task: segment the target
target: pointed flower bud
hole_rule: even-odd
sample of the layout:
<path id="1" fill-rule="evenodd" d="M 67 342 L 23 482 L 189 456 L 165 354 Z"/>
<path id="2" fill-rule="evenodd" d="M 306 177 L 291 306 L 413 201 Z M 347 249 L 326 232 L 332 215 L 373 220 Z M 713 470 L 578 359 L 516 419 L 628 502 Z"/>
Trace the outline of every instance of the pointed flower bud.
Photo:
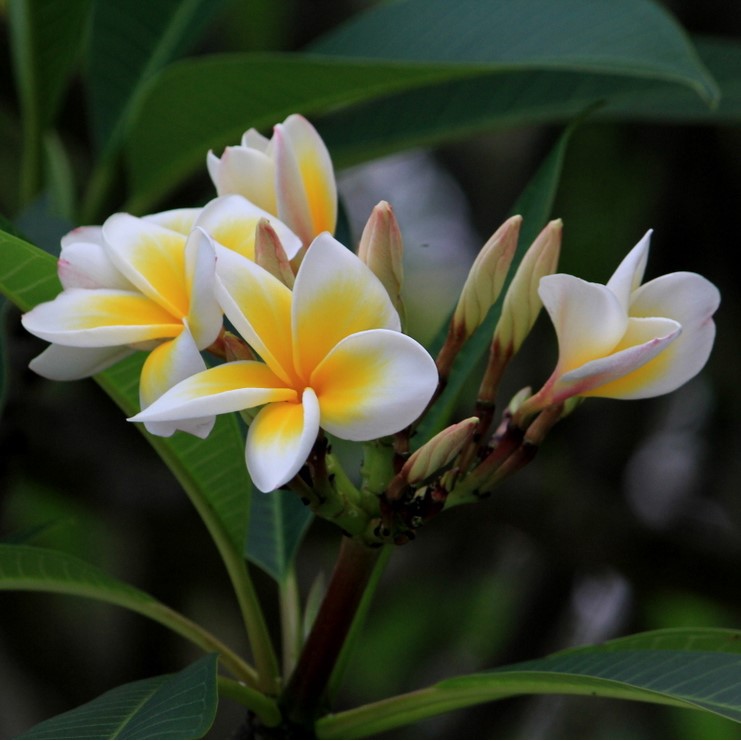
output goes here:
<path id="1" fill-rule="evenodd" d="M 454 313 L 452 326 L 467 339 L 484 320 L 489 310 L 499 297 L 516 249 L 522 218 L 517 214 L 505 221 L 489 239 L 478 254 L 470 270 Z"/>
<path id="2" fill-rule="evenodd" d="M 258 222 L 255 232 L 255 262 L 291 289 L 294 283 L 294 274 L 284 248 L 277 233 L 268 220 L 263 218 Z"/>
<path id="3" fill-rule="evenodd" d="M 500 318 L 494 333 L 494 343 L 511 356 L 517 352 L 534 324 L 542 306 L 542 302 L 538 294 L 538 286 L 541 278 L 554 272 L 557 266 L 561 246 L 562 224 L 561 219 L 552 221 L 544 228 L 523 257 L 505 297 Z"/>
<path id="4" fill-rule="evenodd" d="M 411 455 L 402 468 L 398 477 L 410 485 L 418 486 L 430 480 L 450 466 L 463 448 L 472 438 L 479 421 L 477 417 L 472 417 L 450 426 L 439 433 Z"/>
<path id="5" fill-rule="evenodd" d="M 403 280 L 403 245 L 402 236 L 392 208 L 386 201 L 381 201 L 375 206 L 363 231 L 358 249 L 358 256 L 372 271 L 385 287 L 393 304 L 403 321 L 404 317 L 404 308 L 401 296 Z"/>

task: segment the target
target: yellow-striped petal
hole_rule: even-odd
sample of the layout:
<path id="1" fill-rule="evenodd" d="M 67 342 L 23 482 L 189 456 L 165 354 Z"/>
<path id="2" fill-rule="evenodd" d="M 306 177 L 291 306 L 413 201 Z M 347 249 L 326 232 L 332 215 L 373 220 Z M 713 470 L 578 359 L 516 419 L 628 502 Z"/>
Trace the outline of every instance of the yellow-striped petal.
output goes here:
<path id="1" fill-rule="evenodd" d="M 249 428 L 246 446 L 246 461 L 249 472 L 255 485 L 260 491 L 267 492 L 280 488 L 298 474 L 308 457 L 319 430 L 319 405 L 316 396 L 311 388 L 305 388 L 301 401 L 269 404 L 258 413 Z"/>
<path id="2" fill-rule="evenodd" d="M 335 232 L 337 217 L 337 195 L 335 178 L 331 159 L 324 143 L 312 125 L 303 116 L 291 115 L 282 123 L 275 126 L 273 138 L 276 168 L 276 186 L 278 214 L 307 245 L 318 235 L 324 231 Z"/>
<path id="3" fill-rule="evenodd" d="M 278 236 L 289 259 L 295 256 L 301 246 L 301 240 L 284 224 L 274 215 L 252 203 L 241 195 L 227 195 L 213 200 L 203 208 L 195 225 L 201 227 L 216 241 L 250 260 L 255 260 L 255 233 L 258 222 L 264 218 L 270 221 Z"/>
<path id="4" fill-rule="evenodd" d="M 23 316 L 22 323 L 29 332 L 48 341 L 75 347 L 97 347 L 122 345 L 177 336 L 181 332 L 183 325 L 157 304 L 141 294 L 117 290 L 96 289 L 92 290 L 74 289 L 62 292 L 52 301 L 39 304 Z"/>
<path id="5" fill-rule="evenodd" d="M 240 194 L 259 207 L 274 215 L 278 215 L 275 190 L 275 164 L 270 154 L 254 146 L 254 139 L 245 135 L 242 146 L 226 147 L 221 159 L 209 151 L 207 158 L 207 168 L 219 196 L 231 194 Z"/>
<path id="6" fill-rule="evenodd" d="M 294 386 L 299 383 L 293 368 L 291 336 L 291 291 L 282 283 L 256 264 L 233 252 L 217 245 L 216 295 L 226 315 L 245 340 L 286 384 Z"/>
<path id="7" fill-rule="evenodd" d="M 434 362 L 425 349 L 410 337 L 390 330 L 369 330 L 345 338 L 327 356 L 311 376 L 311 386 L 317 394 L 321 411 L 321 427 L 343 439 L 352 440 L 368 440 L 397 432 L 412 422 L 424 411 L 438 384 L 438 373 Z"/>
<path id="8" fill-rule="evenodd" d="M 206 417 L 228 412 L 239 411 L 275 401 L 295 400 L 297 396 L 295 390 L 286 387 L 281 380 L 274 375 L 266 365 L 257 361 L 236 361 L 211 368 L 191 376 L 172 387 L 129 421 L 138 422 L 168 422 Z"/>
<path id="9" fill-rule="evenodd" d="M 197 218 L 201 211 L 201 208 L 180 208 L 157 213 L 149 215 L 143 217 L 144 221 L 150 222 L 187 236 L 191 231 Z"/>
<path id="10" fill-rule="evenodd" d="M 185 251 L 185 259 L 186 281 L 189 294 L 189 308 L 187 324 L 199 349 L 205 349 L 217 339 L 222 327 L 222 312 L 215 295 L 215 268 L 216 260 L 215 249 L 208 235 L 201 228 L 196 228 L 190 234 L 187 240 Z"/>
<path id="11" fill-rule="evenodd" d="M 185 260 L 184 255 L 186 238 L 182 234 L 124 213 L 119 213 L 109 217 L 103 225 L 103 235 L 114 263 L 118 268 L 142 293 L 168 310 L 174 317 L 187 317 L 189 305 L 185 276 Z"/>
<path id="12" fill-rule="evenodd" d="M 306 378 L 337 343 L 351 334 L 371 329 L 385 328 L 397 331 L 401 328 L 399 318 L 383 285 L 365 264 L 330 235 L 326 233 L 319 236 L 308 251 L 299 269 L 293 291 L 294 296 L 293 309 L 294 349 L 297 368 Z"/>

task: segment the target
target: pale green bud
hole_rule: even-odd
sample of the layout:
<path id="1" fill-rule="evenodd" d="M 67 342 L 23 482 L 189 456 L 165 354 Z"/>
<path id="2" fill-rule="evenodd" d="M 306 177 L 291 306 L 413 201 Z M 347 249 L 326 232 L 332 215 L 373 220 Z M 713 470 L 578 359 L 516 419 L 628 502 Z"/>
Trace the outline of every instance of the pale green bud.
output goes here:
<path id="1" fill-rule="evenodd" d="M 544 228 L 525 254 L 515 274 L 505 297 L 500 318 L 494 333 L 493 343 L 510 356 L 516 353 L 529 333 L 542 307 L 542 302 L 538 293 L 538 287 L 541 277 L 555 272 L 560 252 L 562 232 L 562 221 L 558 219 L 551 222 Z"/>
<path id="2" fill-rule="evenodd" d="M 402 468 L 398 477 L 411 486 L 418 486 L 431 479 L 449 467 L 464 447 L 472 438 L 475 432 L 479 421 L 477 417 L 472 417 L 448 427 L 439 433 L 411 455 Z"/>
<path id="3" fill-rule="evenodd" d="M 404 319 L 404 308 L 401 296 L 403 280 L 403 240 L 398 224 L 391 206 L 385 201 L 381 201 L 374 208 L 363 231 L 358 249 L 358 256 L 372 271 L 384 286 L 403 323 Z"/>
<path id="4" fill-rule="evenodd" d="M 257 222 L 255 237 L 255 262 L 283 283 L 289 288 L 293 288 L 294 280 L 294 274 L 283 246 L 275 230 L 267 219 L 263 218 Z"/>
<path id="5" fill-rule="evenodd" d="M 516 249 L 522 218 L 517 215 L 509 218 L 499 227 L 482 248 L 474 261 L 462 290 L 452 321 L 452 329 L 466 340 L 484 320 L 491 307 L 497 300 L 501 292 Z"/>

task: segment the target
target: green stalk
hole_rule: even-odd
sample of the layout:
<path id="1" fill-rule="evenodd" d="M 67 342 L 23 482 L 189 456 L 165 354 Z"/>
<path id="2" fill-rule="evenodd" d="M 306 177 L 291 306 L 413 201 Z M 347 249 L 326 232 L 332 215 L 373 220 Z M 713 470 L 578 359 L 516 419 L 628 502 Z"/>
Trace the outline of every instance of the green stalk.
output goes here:
<path id="1" fill-rule="evenodd" d="M 359 540 L 343 537 L 338 558 L 326 595 L 303 650 L 296 669 L 292 675 L 281 699 L 287 721 L 303 731 L 312 729 L 314 721 L 320 713 L 327 686 L 368 585 L 382 549 L 368 547 Z"/>
<path id="2" fill-rule="evenodd" d="M 265 727 L 274 727 L 281 724 L 281 713 L 275 700 L 238 682 L 219 675 L 217 678 L 219 694 L 237 702 L 256 714 Z"/>
<path id="3" fill-rule="evenodd" d="M 282 643 L 283 675 L 288 677 L 296 665 L 300 652 L 302 641 L 302 627 L 300 598 L 295 568 L 295 564 L 292 563 L 283 581 L 279 583 L 279 605 L 281 621 Z"/>

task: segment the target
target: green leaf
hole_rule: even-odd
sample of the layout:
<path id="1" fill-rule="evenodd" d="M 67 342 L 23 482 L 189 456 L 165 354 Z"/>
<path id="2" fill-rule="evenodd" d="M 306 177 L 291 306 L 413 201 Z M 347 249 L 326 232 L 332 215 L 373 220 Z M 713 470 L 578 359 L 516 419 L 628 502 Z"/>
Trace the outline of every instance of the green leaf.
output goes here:
<path id="1" fill-rule="evenodd" d="M 311 510 L 300 502 L 295 492 L 279 490 L 268 494 L 253 494 L 246 548 L 246 557 L 261 568 L 278 582 L 282 583 L 287 577 L 299 546 L 313 518 Z"/>
<path id="2" fill-rule="evenodd" d="M 154 2 L 142 2 L 138 0 L 97 0 L 94 5 L 88 75 L 89 79 L 93 134 L 99 152 L 117 148 L 129 114 L 136 104 L 144 85 L 167 64 L 187 50 L 202 36 L 209 20 L 223 5 L 222 0 L 158 0 Z M 174 127 L 174 118 L 168 120 L 168 126 Z"/>
<path id="3" fill-rule="evenodd" d="M 26 739 L 195 739 L 203 737 L 213 724 L 218 702 L 215 655 L 208 655 L 176 674 L 156 677 L 122 685 L 75 709 L 61 714 L 36 725 L 19 738 Z"/>
<path id="4" fill-rule="evenodd" d="M 489 347 L 494 329 L 501 313 L 503 298 L 519 263 L 532 242 L 546 223 L 554 201 L 561 173 L 567 145 L 575 127 L 580 121 L 578 120 L 566 129 L 518 199 L 511 212 L 523 215 L 523 221 L 516 253 L 502 291 L 501 298 L 492 308 L 484 321 L 464 346 L 456 359 L 446 387 L 440 397 L 425 416 L 419 428 L 418 438 L 420 445 L 444 428 L 457 405 L 461 394 L 470 384 L 470 376 Z"/>
<path id="5" fill-rule="evenodd" d="M 0 292 L 23 311 L 27 311 L 37 304 L 51 299 L 59 293 L 61 286 L 56 273 L 56 261 L 54 257 L 41 249 L 5 231 L 0 230 Z"/>
<path id="6" fill-rule="evenodd" d="M 502 0 L 484 5 L 478 0 L 459 0 L 455 4 L 443 0 L 406 0 L 379 5 L 352 19 L 311 46 L 311 52 L 367 59 L 390 59 L 414 62 L 476 63 L 514 68 L 546 68 L 595 72 L 671 80 L 690 87 L 707 100 L 718 100 L 718 90 L 712 78 L 702 66 L 684 31 L 660 5 L 646 0 L 623 0 L 619 3 L 595 3 L 590 0 L 561 0 L 558 4 L 545 0 Z"/>
<path id="7" fill-rule="evenodd" d="M 691 629 L 655 632 L 564 652 L 542 659 L 500 668 L 490 672 L 447 679 L 423 690 L 371 704 L 319 720 L 317 728 L 319 738 L 363 737 L 453 710 L 521 694 L 569 694 L 634 700 L 706 710 L 736 721 L 741 721 L 741 657 L 739 649 L 741 634 L 736 631 Z"/>
<path id="8" fill-rule="evenodd" d="M 560 13 L 561 6 L 540 0 L 488 3 L 485 14 L 476 0 L 453 4 L 442 1 L 410 0 L 377 8 L 312 47 L 313 55 L 228 55 L 174 64 L 150 85 L 132 128 L 126 158 L 132 181 L 133 196 L 127 208 L 136 211 L 144 210 L 204 162 L 206 150 L 236 142 L 247 127 L 267 128 L 296 110 L 311 115 L 399 93 L 455 81 L 471 82 L 486 75 L 488 96 L 511 75 L 522 75 L 531 70 L 558 72 L 579 84 L 584 75 L 600 73 L 609 85 L 618 77 L 639 85 L 650 79 L 682 85 L 715 100 L 717 89 L 681 29 L 661 8 L 644 0 L 629 0 L 624 4 L 591 3 L 587 0 L 568 0 L 569 12 Z M 380 59 L 363 40 L 362 29 L 381 33 L 393 43 L 379 42 L 389 56 Z M 355 130 L 354 148 L 366 153 L 365 136 L 374 136 L 370 125 Z M 403 13 L 403 24 L 381 27 L 385 13 Z M 563 117 L 563 105 L 547 79 L 542 85 Z M 392 136 L 396 148 L 416 141 Z M 462 43 L 450 27 L 466 28 Z M 177 132 L 169 122 L 178 120 Z M 571 112 L 585 107 L 572 105 Z"/>
<path id="9" fill-rule="evenodd" d="M 81 49 L 81 40 L 84 36 L 90 0 L 14 0 L 8 5 L 11 34 L 11 41 L 17 86 L 25 116 L 32 116 L 38 123 L 39 131 L 52 123 L 56 114 L 64 91 Z"/>

